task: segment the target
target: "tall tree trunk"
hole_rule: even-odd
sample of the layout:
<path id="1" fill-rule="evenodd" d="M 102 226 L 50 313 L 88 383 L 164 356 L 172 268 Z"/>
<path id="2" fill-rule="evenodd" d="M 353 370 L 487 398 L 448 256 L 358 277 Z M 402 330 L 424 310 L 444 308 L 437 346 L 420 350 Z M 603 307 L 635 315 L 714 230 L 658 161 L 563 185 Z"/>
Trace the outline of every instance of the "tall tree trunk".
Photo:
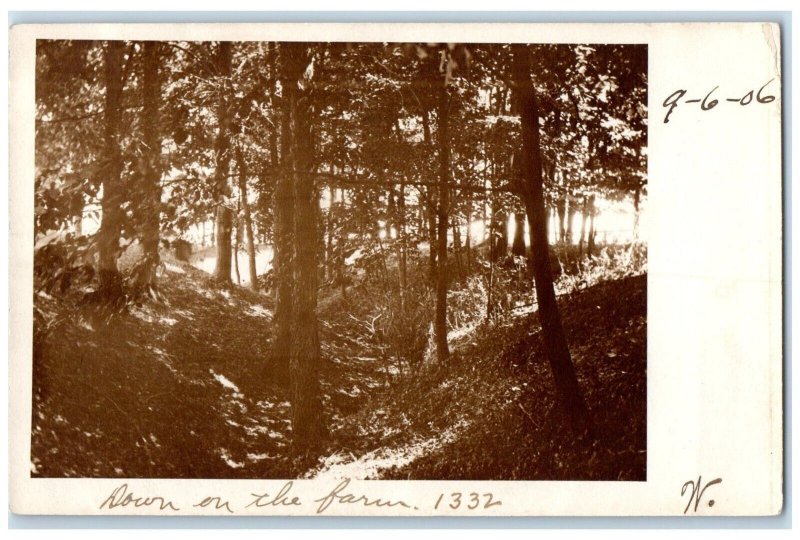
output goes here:
<path id="1" fill-rule="evenodd" d="M 329 185 L 329 203 L 325 228 L 325 243 L 324 264 L 323 282 L 327 283 L 335 273 L 334 266 L 334 258 L 333 249 L 334 235 L 336 224 L 335 188 Z M 336 172 L 335 167 L 331 167 L 331 171 L 335 176 Z"/>
<path id="2" fill-rule="evenodd" d="M 473 209 L 471 203 L 467 210 L 466 221 L 465 248 L 465 267 L 466 275 L 469 276 L 471 271 L 472 247 L 472 235 L 471 228 L 473 212 Z"/>
<path id="3" fill-rule="evenodd" d="M 143 140 L 145 148 L 144 167 L 141 183 L 142 204 L 141 209 L 141 241 L 144 257 L 141 269 L 137 276 L 137 286 L 154 290 L 156 283 L 156 270 L 160 262 L 159 253 L 159 233 L 161 197 L 160 172 L 161 142 L 159 138 L 156 123 L 160 115 L 159 109 L 160 84 L 158 79 L 160 43 L 156 41 L 145 41 L 143 47 L 143 70 L 142 87 L 143 101 L 142 122 Z"/>
<path id="4" fill-rule="evenodd" d="M 439 159 L 439 181 L 437 215 L 438 220 L 437 237 L 437 265 L 436 298 L 434 328 L 434 336 L 436 345 L 437 359 L 440 363 L 446 362 L 449 356 L 449 348 L 447 340 L 447 292 L 448 288 L 447 247 L 448 218 L 450 202 L 450 167 L 449 112 L 450 100 L 449 89 L 446 81 L 442 81 L 439 91 L 437 107 Z"/>
<path id="5" fill-rule="evenodd" d="M 395 186 L 392 182 L 388 182 L 386 197 L 386 209 L 385 232 L 387 240 L 392 240 L 391 231 L 395 228 L 396 216 Z M 383 182 L 383 170 L 379 174 L 379 181 Z"/>
<path id="6" fill-rule="evenodd" d="M 641 186 L 637 186 L 634 193 L 634 198 L 633 202 L 634 206 L 634 220 L 631 241 L 631 263 L 634 265 L 638 264 L 639 260 L 639 254 L 635 247 L 639 240 L 640 201 L 641 191 Z"/>
<path id="7" fill-rule="evenodd" d="M 295 210 L 293 186 L 292 137 L 292 105 L 286 92 L 281 97 L 280 160 L 281 170 L 277 178 L 273 198 L 274 229 L 273 240 L 273 254 L 275 305 L 274 319 L 275 333 L 272 354 L 272 363 L 276 377 L 283 382 L 288 382 L 292 337 L 292 323 L 294 308 L 294 266 L 295 248 L 293 240 L 294 216 Z M 296 80 L 293 84 L 286 71 L 291 60 L 288 50 L 289 44 L 281 44 L 281 87 L 285 89 L 287 84 L 296 86 Z"/>
<path id="8" fill-rule="evenodd" d="M 575 199 L 571 198 L 568 201 L 568 206 L 566 228 L 566 233 L 565 237 L 567 245 L 571 245 L 573 241 L 573 222 L 577 212 L 576 204 Z"/>
<path id="9" fill-rule="evenodd" d="M 516 256 L 525 256 L 526 250 L 526 246 L 524 237 L 525 229 L 525 212 L 515 212 L 515 232 L 512 247 L 512 253 Z"/>
<path id="10" fill-rule="evenodd" d="M 595 195 L 590 195 L 588 201 L 589 229 L 588 233 L 587 248 L 587 255 L 592 256 L 594 251 L 595 245 L 595 229 L 594 225 L 595 211 Z"/>
<path id="11" fill-rule="evenodd" d="M 277 51 L 275 42 L 270 42 L 268 46 L 269 85 L 270 106 L 273 111 L 278 111 L 277 92 L 277 83 L 278 79 L 277 66 Z M 274 172 L 279 166 L 278 139 L 278 129 L 274 125 L 269 131 L 268 143 L 270 163 Z"/>
<path id="12" fill-rule="evenodd" d="M 281 110 L 280 102 L 277 97 L 278 70 L 277 65 L 277 46 L 276 42 L 270 42 L 267 48 L 269 72 L 269 103 L 272 115 L 277 120 L 270 125 L 268 140 L 269 160 L 266 174 L 262 174 L 262 193 L 268 194 L 274 205 L 275 199 L 275 192 L 277 183 L 284 173 L 281 169 L 283 148 L 279 154 L 278 139 L 278 133 L 283 129 L 282 125 L 283 117 Z M 266 228 L 263 233 L 263 243 L 274 242 L 275 224 L 270 232 L 274 237 L 269 239 Z M 273 217 L 277 222 L 277 214 L 273 213 Z M 277 127 L 280 122 L 282 127 Z M 274 245 L 273 247 L 273 258 L 274 256 Z"/>
<path id="13" fill-rule="evenodd" d="M 490 192 L 489 199 L 489 203 L 492 214 L 488 222 L 489 256 L 489 271 L 487 293 L 487 303 L 486 310 L 488 319 L 492 317 L 494 313 L 494 296 L 493 292 L 494 284 L 494 276 L 496 256 L 495 251 L 496 248 L 494 239 L 495 231 L 495 220 L 494 216 L 495 206 L 495 194 Z"/>
<path id="14" fill-rule="evenodd" d="M 566 198 L 562 198 L 558 200 L 556 210 L 557 210 L 558 232 L 558 243 L 564 243 L 566 236 L 566 231 L 565 226 L 566 218 L 567 202 Z"/>
<path id="15" fill-rule="evenodd" d="M 454 216 L 452 222 L 453 248 L 454 258 L 455 258 L 458 276 L 461 282 L 464 278 L 464 270 L 462 260 L 462 248 L 460 226 L 459 220 L 457 216 Z"/>
<path id="16" fill-rule="evenodd" d="M 226 200 L 230 195 L 230 187 L 228 182 L 230 163 L 230 126 L 231 120 L 229 90 L 232 57 L 231 42 L 222 41 L 218 45 L 216 63 L 218 79 L 220 86 L 218 101 L 218 131 L 215 143 L 215 158 L 216 162 L 215 177 L 215 185 L 217 201 L 216 216 L 216 247 L 217 257 L 214 275 L 217 282 L 223 286 L 231 284 L 231 237 L 233 225 L 233 213 Z"/>
<path id="17" fill-rule="evenodd" d="M 102 221 L 97 235 L 98 241 L 100 295 L 112 300 L 121 296 L 121 278 L 117 269 L 117 259 L 120 253 L 120 242 L 121 230 L 125 214 L 123 209 L 124 189 L 121 183 L 122 161 L 121 152 L 118 140 L 121 120 L 121 104 L 124 81 L 122 66 L 124 51 L 124 41 L 107 41 L 104 53 L 104 69 L 106 89 L 104 115 L 104 141 L 102 174 L 103 180 Z"/>
<path id="18" fill-rule="evenodd" d="M 586 234 L 587 212 L 588 198 L 584 197 L 583 204 L 581 210 L 581 224 L 578 255 L 579 259 L 582 257 L 583 253 L 585 238 Z"/>
<path id="19" fill-rule="evenodd" d="M 322 409 L 319 380 L 320 348 L 318 332 L 317 307 L 318 273 L 317 261 L 318 239 L 319 200 L 312 173 L 311 152 L 313 147 L 306 96 L 301 94 L 299 82 L 310 59 L 304 43 L 284 43 L 282 57 L 284 78 L 282 86 L 285 90 L 290 114 L 290 149 L 295 213 L 293 227 L 295 245 L 293 335 L 290 362 L 293 443 L 295 451 L 306 452 L 320 442 L 326 431 L 322 416 Z"/>
<path id="20" fill-rule="evenodd" d="M 425 207 L 425 213 L 427 220 L 427 228 L 429 247 L 429 276 L 432 282 L 435 278 L 437 265 L 437 247 L 436 206 L 437 208 L 436 198 L 432 187 L 426 188 Z M 432 147 L 432 138 L 430 126 L 429 111 L 423 108 L 422 115 L 423 138 L 426 150 Z"/>
<path id="21" fill-rule="evenodd" d="M 641 187 L 637 186 L 634 192 L 633 198 L 634 214 L 634 218 L 632 236 L 632 242 L 638 242 L 639 234 L 640 208 Z"/>
<path id="22" fill-rule="evenodd" d="M 493 212 L 493 216 L 496 240 L 495 241 L 494 258 L 501 261 L 505 258 L 508 252 L 508 216 L 503 210 L 498 208 L 496 212 Z"/>
<path id="23" fill-rule="evenodd" d="M 426 203 L 427 232 L 429 247 L 428 256 L 429 276 L 432 281 L 435 280 L 437 265 L 437 237 L 436 214 L 436 204 L 432 188 L 428 188 L 428 197 Z"/>
<path id="24" fill-rule="evenodd" d="M 400 295 L 401 309 L 405 314 L 406 304 L 406 294 L 408 285 L 407 280 L 407 257 L 408 243 L 407 239 L 405 189 L 405 182 L 400 184 L 400 190 L 398 198 L 399 226 L 398 234 L 399 238 L 399 263 Z"/>
<path id="25" fill-rule="evenodd" d="M 334 279 L 334 285 L 339 284 L 342 299 L 347 303 L 347 292 L 348 278 L 346 274 L 345 255 L 347 232 L 345 228 L 346 221 L 339 217 L 343 215 L 342 208 L 344 205 L 344 195 L 343 190 L 340 190 L 341 198 L 336 204 L 334 208 L 334 215 L 339 231 L 334 243 L 332 252 L 334 269 L 333 271 Z"/>
<path id="26" fill-rule="evenodd" d="M 241 276 L 239 264 L 239 247 L 241 244 L 241 219 L 236 220 L 236 230 L 234 239 L 232 247 L 232 257 L 234 265 L 235 272 L 237 285 L 241 285 Z M 238 215 L 238 208 L 237 213 Z"/>
<path id="27" fill-rule="evenodd" d="M 539 113 L 535 90 L 530 77 L 532 65 L 528 45 L 516 45 L 514 53 L 522 137 L 521 190 L 528 216 L 534 261 L 533 269 L 539 316 L 541 322 L 545 352 L 548 358 L 554 378 L 559 402 L 578 432 L 584 432 L 589 427 L 587 410 L 571 358 L 561 321 L 553 285 L 549 256 L 546 225 L 546 211 L 543 192 L 542 162 L 539 129 Z"/>
<path id="28" fill-rule="evenodd" d="M 489 163 L 489 156 L 485 149 L 486 145 L 484 141 L 484 154 L 483 181 L 483 185 L 485 189 L 482 204 L 481 214 L 483 234 L 482 241 L 485 242 L 491 239 L 491 226 L 489 219 L 488 211 L 492 206 L 492 201 L 491 180 L 488 173 Z"/>
<path id="29" fill-rule="evenodd" d="M 401 312 L 404 316 L 406 312 L 407 276 L 407 256 L 408 244 L 407 235 L 406 192 L 406 179 L 403 175 L 399 187 L 399 192 L 396 199 L 396 212 L 395 221 L 397 226 L 398 263 L 400 286 L 400 302 Z M 395 118 L 394 127 L 396 137 L 400 145 L 404 145 L 404 138 L 398 114 Z"/>
<path id="30" fill-rule="evenodd" d="M 248 170 L 245 156 L 241 148 L 237 145 L 236 153 L 238 168 L 238 182 L 246 235 L 246 246 L 248 258 L 248 268 L 250 280 L 250 286 L 254 291 L 258 291 L 258 285 L 256 265 L 256 260 L 255 243 L 250 205 L 248 200 L 247 185 Z"/>

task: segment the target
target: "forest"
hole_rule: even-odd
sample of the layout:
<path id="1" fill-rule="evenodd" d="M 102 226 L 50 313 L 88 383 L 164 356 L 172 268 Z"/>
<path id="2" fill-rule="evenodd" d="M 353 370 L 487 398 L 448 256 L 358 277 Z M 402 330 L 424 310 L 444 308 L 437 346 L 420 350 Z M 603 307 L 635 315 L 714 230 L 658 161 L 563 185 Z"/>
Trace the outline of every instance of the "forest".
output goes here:
<path id="1" fill-rule="evenodd" d="M 563 44 L 112 41 L 39 40 L 36 52 L 35 214 L 31 475 L 43 477 L 515 479 L 646 480 L 647 264 L 647 45 Z"/>

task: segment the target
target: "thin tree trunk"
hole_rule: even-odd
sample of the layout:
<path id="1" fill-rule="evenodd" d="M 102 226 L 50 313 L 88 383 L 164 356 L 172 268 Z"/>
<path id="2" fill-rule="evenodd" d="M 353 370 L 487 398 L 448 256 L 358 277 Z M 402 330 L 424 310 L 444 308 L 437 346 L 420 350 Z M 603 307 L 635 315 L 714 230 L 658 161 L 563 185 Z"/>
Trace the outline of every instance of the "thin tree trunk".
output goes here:
<path id="1" fill-rule="evenodd" d="M 428 189 L 428 201 L 426 205 L 427 227 L 429 247 L 429 275 L 432 281 L 434 280 L 437 272 L 437 237 L 436 214 L 436 204 L 433 197 L 433 189 Z"/>
<path id="2" fill-rule="evenodd" d="M 587 255 L 592 256 L 594 251 L 595 245 L 595 229 L 594 225 L 595 209 L 595 196 L 591 195 L 588 200 L 589 227 L 587 245 Z"/>
<path id="3" fill-rule="evenodd" d="M 389 182 L 387 187 L 386 200 L 386 219 L 385 224 L 386 238 L 391 240 L 391 230 L 395 227 L 396 215 L 395 186 L 392 182 Z M 379 175 L 379 181 L 381 181 L 383 176 L 383 170 Z"/>
<path id="4" fill-rule="evenodd" d="M 398 263 L 400 286 L 400 303 L 401 313 L 405 314 L 406 310 L 407 278 L 407 251 L 408 247 L 407 232 L 407 221 L 405 196 L 406 184 L 405 185 L 406 178 L 402 177 L 396 201 L 396 219 L 397 227 Z M 402 130 L 400 124 L 399 114 L 395 119 L 394 127 L 396 137 L 400 145 L 404 143 Z"/>
<path id="5" fill-rule="evenodd" d="M 632 239 L 633 243 L 637 243 L 639 236 L 640 206 L 641 187 L 637 186 L 634 192 L 633 198 L 634 214 L 634 218 L 632 235 Z"/>
<path id="6" fill-rule="evenodd" d="M 492 215 L 488 221 L 489 255 L 489 272 L 487 292 L 487 304 L 486 309 L 488 318 L 492 317 L 494 313 L 494 300 L 493 295 L 495 259 L 496 261 L 494 234 L 495 220 L 494 216 L 495 206 L 495 196 L 493 192 L 489 192 L 489 203 Z"/>
<path id="7" fill-rule="evenodd" d="M 124 189 L 121 184 L 122 158 L 118 140 L 121 120 L 121 104 L 123 88 L 122 64 L 124 52 L 124 42 L 115 40 L 107 42 L 104 52 L 104 66 L 106 90 L 104 113 L 103 185 L 102 218 L 100 228 L 97 234 L 98 242 L 100 294 L 112 301 L 121 295 L 121 278 L 117 269 L 117 259 L 120 253 L 120 239 L 122 224 L 125 217 L 123 208 L 124 196 Z"/>
<path id="8" fill-rule="evenodd" d="M 277 69 L 277 54 L 275 41 L 268 44 L 268 61 L 270 77 L 269 78 L 269 87 L 270 105 L 273 111 L 278 111 L 277 94 L 277 82 L 278 78 Z M 273 126 L 269 131 L 268 145 L 269 143 L 269 154 L 270 162 L 274 171 L 279 165 L 278 138 L 278 131 L 277 127 Z"/>
<path id="9" fill-rule="evenodd" d="M 525 256 L 526 250 L 524 235 L 525 213 L 523 212 L 515 212 L 514 216 L 515 218 L 515 232 L 512 247 L 512 253 L 516 256 Z"/>
<path id="10" fill-rule="evenodd" d="M 526 207 L 534 256 L 534 276 L 539 316 L 542 326 L 545 352 L 549 360 L 560 404 L 578 432 L 585 432 L 589 426 L 587 410 L 571 358 L 561 320 L 554 290 L 549 259 L 543 186 L 542 165 L 538 106 L 534 87 L 530 78 L 532 65 L 528 45 L 516 45 L 514 50 L 522 139 L 521 189 Z"/>
<path id="11" fill-rule="evenodd" d="M 558 243 L 564 243 L 566 238 L 566 231 L 565 226 L 566 218 L 567 202 L 566 198 L 562 198 L 558 200 L 556 211 L 557 209 L 558 231 Z"/>
<path id="12" fill-rule="evenodd" d="M 250 286 L 254 291 L 258 291 L 255 244 L 252 219 L 250 205 L 248 200 L 247 185 L 248 170 L 245 156 L 241 148 L 237 145 L 236 152 L 239 176 L 238 181 L 239 186 L 241 206 L 243 211 L 244 222 L 246 235 L 246 246 L 248 258 L 248 268 L 250 280 Z"/>
<path id="13" fill-rule="evenodd" d="M 450 102 L 449 89 L 446 81 L 442 81 L 439 91 L 439 96 L 437 108 L 439 155 L 439 182 L 437 214 L 438 219 L 437 240 L 437 271 L 434 334 L 436 346 L 437 360 L 441 363 L 446 362 L 449 356 L 449 348 L 447 340 L 447 292 L 448 288 L 447 245 L 448 216 L 450 208 L 450 196 L 448 184 L 450 183 L 449 110 Z"/>
<path id="14" fill-rule="evenodd" d="M 489 161 L 488 154 L 485 149 L 486 144 L 484 141 L 484 152 L 485 160 L 483 170 L 483 183 L 485 190 L 484 195 L 484 199 L 482 203 L 482 213 L 481 213 L 483 236 L 482 241 L 485 242 L 489 239 L 491 239 L 490 229 L 492 228 L 489 220 L 488 211 L 492 204 L 491 198 L 492 194 L 489 188 L 491 187 L 491 181 L 488 174 Z"/>
<path id="15" fill-rule="evenodd" d="M 472 247 L 472 235 L 471 231 L 472 215 L 473 208 L 472 208 L 471 203 L 467 211 L 466 222 L 465 247 L 465 265 L 466 275 L 469 276 L 471 271 Z"/>
<path id="16" fill-rule="evenodd" d="M 324 267 L 323 282 L 327 283 L 335 273 L 334 268 L 333 242 L 334 238 L 334 231 L 336 226 L 335 195 L 335 188 L 330 185 L 328 189 L 330 196 L 325 229 L 325 249 L 323 267 Z M 335 175 L 335 167 L 332 167 L 332 171 Z"/>
<path id="17" fill-rule="evenodd" d="M 460 227 L 458 216 L 454 216 L 452 223 L 453 245 L 453 251 L 456 263 L 459 281 L 463 281 L 464 275 L 464 270 L 462 260 L 462 251 Z"/>
<path id="18" fill-rule="evenodd" d="M 236 231 L 232 248 L 232 254 L 234 265 L 237 285 L 241 286 L 241 277 L 239 265 L 239 259 L 238 255 L 239 251 L 239 247 L 241 243 L 241 220 L 239 219 L 236 223 Z"/>
<path id="19" fill-rule="evenodd" d="M 568 200 L 568 206 L 566 228 L 566 241 L 567 245 L 571 245 L 573 241 L 573 224 L 574 218 L 577 213 L 577 209 L 573 198 Z"/>
<path id="20" fill-rule="evenodd" d="M 231 58 L 232 54 L 230 42 L 219 42 L 217 56 L 217 72 L 219 76 L 219 82 L 222 87 L 219 92 L 218 111 L 218 131 L 215 143 L 215 157 L 216 161 L 215 180 L 215 186 L 217 199 L 216 218 L 216 235 L 217 257 L 214 275 L 217 282 L 223 286 L 231 284 L 231 236 L 233 224 L 233 211 L 226 204 L 226 199 L 230 194 L 230 187 L 228 182 L 230 159 L 230 119 L 228 88 L 231 69 Z"/>
<path id="21" fill-rule="evenodd" d="M 583 252 L 586 233 L 587 211 L 588 198 L 584 198 L 583 204 L 581 210 L 581 224 L 578 255 L 579 259 L 583 256 Z"/>
<path id="22" fill-rule="evenodd" d="M 143 105 L 142 118 L 143 141 L 145 147 L 144 168 L 141 187 L 142 192 L 141 221 L 141 242 L 144 256 L 142 266 L 137 278 L 137 286 L 149 289 L 152 295 L 156 285 L 156 270 L 160 264 L 159 245 L 160 206 L 161 201 L 160 168 L 161 142 L 159 138 L 156 123 L 159 117 L 159 107 L 160 85 L 158 78 L 160 43 L 156 41 L 145 41 L 143 47 L 143 67 L 142 90 Z"/>
<path id="23" fill-rule="evenodd" d="M 426 191 L 425 206 L 425 210 L 427 221 L 427 227 L 429 247 L 429 276 L 432 281 L 435 279 L 437 266 L 437 253 L 436 249 L 437 241 L 436 212 L 436 202 L 433 188 L 429 187 Z M 422 114 L 423 139 L 427 150 L 432 147 L 432 139 L 428 109 L 423 109 Z"/>
<path id="24" fill-rule="evenodd" d="M 495 229 L 497 232 L 496 244 L 494 252 L 495 260 L 503 261 L 508 253 L 508 215 L 499 208 L 497 212 L 493 212 L 493 219 L 495 219 Z"/>
<path id="25" fill-rule="evenodd" d="M 408 247 L 407 242 L 406 219 L 405 186 L 404 182 L 400 184 L 400 191 L 398 199 L 399 223 L 399 228 L 398 232 L 399 238 L 399 263 L 400 295 L 401 309 L 404 313 L 406 309 L 406 293 L 408 285 L 407 280 L 407 251 Z"/>
<path id="26" fill-rule="evenodd" d="M 388 291 L 390 284 L 389 274 L 386 253 L 383 241 L 380 234 L 375 233 L 375 239 L 378 243 L 379 251 L 378 249 L 380 263 L 382 288 L 383 288 L 384 292 Z"/>

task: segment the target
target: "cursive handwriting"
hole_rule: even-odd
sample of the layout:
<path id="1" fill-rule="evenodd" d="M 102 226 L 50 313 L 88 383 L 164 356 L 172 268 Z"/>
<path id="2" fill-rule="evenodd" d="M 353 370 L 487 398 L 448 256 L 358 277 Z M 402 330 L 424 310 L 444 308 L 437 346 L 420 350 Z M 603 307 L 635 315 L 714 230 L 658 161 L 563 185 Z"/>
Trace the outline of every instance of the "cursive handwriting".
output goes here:
<path id="1" fill-rule="evenodd" d="M 708 488 L 722 482 L 722 478 L 717 478 L 707 483 L 703 487 L 702 480 L 702 476 L 698 476 L 697 482 L 690 480 L 684 483 L 681 490 L 681 496 L 684 496 L 689 488 L 691 487 L 691 491 L 685 508 L 683 513 L 686 514 L 691 506 L 694 501 L 694 506 L 693 510 L 696 514 L 704 493 Z M 713 507 L 715 503 L 715 499 L 710 499 L 707 503 L 708 507 Z"/>
<path id="2" fill-rule="evenodd" d="M 213 505 L 213 508 L 217 510 L 225 509 L 229 513 L 234 514 L 233 510 L 230 508 L 229 501 L 223 500 L 218 496 L 204 498 L 201 502 L 193 505 L 195 507 L 205 508 Z"/>
<path id="3" fill-rule="evenodd" d="M 339 504 L 360 504 L 366 507 L 372 506 L 379 507 L 393 507 L 398 506 L 410 509 L 418 509 L 405 501 L 399 500 L 394 501 L 390 500 L 385 500 L 378 498 L 374 499 L 370 499 L 363 495 L 354 494 L 345 492 L 350 482 L 348 478 L 340 482 L 332 491 L 325 496 L 314 501 L 320 503 L 316 511 L 317 514 L 321 514 L 335 502 Z"/>
<path id="4" fill-rule="evenodd" d="M 251 493 L 251 496 L 255 498 L 245 507 L 248 508 L 253 505 L 258 508 L 268 506 L 299 506 L 302 504 L 299 498 L 293 495 L 290 500 L 289 495 L 294 483 L 290 481 L 285 484 L 274 497 L 270 497 L 268 493 L 266 492 L 262 494 Z"/>
<path id="5" fill-rule="evenodd" d="M 233 499 L 217 494 L 202 493 L 188 503 L 194 508 L 204 509 L 206 513 L 212 512 L 234 514 L 243 508 L 272 508 L 303 507 L 307 503 L 295 491 L 297 489 L 293 480 L 284 482 L 277 491 L 269 490 L 249 494 L 249 500 L 243 501 L 235 497 Z M 411 502 L 402 499 L 371 496 L 360 492 L 351 485 L 351 479 L 343 479 L 323 496 L 312 501 L 316 514 L 323 514 L 334 505 L 356 505 L 362 508 L 395 508 L 416 511 L 421 509 Z M 132 506 L 136 508 L 151 507 L 159 510 L 176 512 L 180 511 L 176 503 L 161 496 L 141 496 L 134 493 L 125 482 L 115 488 L 101 504 L 100 509 L 112 509 L 120 507 Z M 490 508 L 504 504 L 493 493 L 461 492 L 454 492 L 450 494 L 439 493 L 438 498 L 433 506 L 433 510 L 439 510 L 441 504 L 455 510 L 460 508 L 469 511 Z M 682 494 L 691 486 L 692 496 L 697 498 L 696 509 L 703 492 L 707 487 L 722 480 L 716 479 L 701 489 L 691 482 L 685 484 Z M 246 507 L 239 505 L 247 501 Z M 708 506 L 714 505 L 712 500 Z"/>
<path id="6" fill-rule="evenodd" d="M 670 117 L 674 111 L 681 103 L 686 104 L 691 104 L 700 103 L 700 111 L 708 111 L 714 109 L 719 103 L 719 99 L 713 96 L 719 86 L 715 86 L 702 98 L 698 97 L 683 100 L 687 93 L 687 89 L 679 89 L 670 94 L 664 101 L 662 106 L 667 108 L 663 123 L 669 123 Z M 748 90 L 745 94 L 740 96 L 725 98 L 726 102 L 738 103 L 741 106 L 748 106 L 755 98 L 756 103 L 763 104 L 767 104 L 775 101 L 776 97 L 765 92 L 767 86 L 775 79 L 771 79 L 757 90 L 753 89 Z"/>
<path id="7" fill-rule="evenodd" d="M 100 509 L 106 507 L 110 509 L 132 505 L 136 508 L 158 504 L 160 510 L 170 509 L 174 511 L 180 511 L 171 501 L 167 500 L 160 496 L 148 497 L 137 497 L 132 493 L 128 493 L 128 485 L 125 483 L 114 489 L 109 497 L 100 505 Z"/>

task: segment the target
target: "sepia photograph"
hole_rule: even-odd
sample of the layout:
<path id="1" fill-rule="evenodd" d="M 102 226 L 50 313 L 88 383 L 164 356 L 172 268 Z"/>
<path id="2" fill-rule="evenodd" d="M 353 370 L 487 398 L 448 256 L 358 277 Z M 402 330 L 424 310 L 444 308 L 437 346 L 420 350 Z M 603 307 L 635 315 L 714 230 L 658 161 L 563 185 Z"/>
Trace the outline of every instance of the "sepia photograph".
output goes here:
<path id="1" fill-rule="evenodd" d="M 35 478 L 566 480 L 643 481 L 647 479 L 647 223 L 648 46 L 633 44 L 564 44 L 74 40 L 41 39 L 36 42 L 32 386 L 30 475 Z"/>
<path id="2" fill-rule="evenodd" d="M 426 518 L 582 516 L 782 516 L 785 486 L 783 279 L 783 27 L 778 23 L 307 23 L 242 21 L 198 24 L 22 24 L 11 27 L 9 58 L 9 489 L 10 513 L 22 520 L 174 516 L 282 517 L 293 527 L 310 516 Z"/>

